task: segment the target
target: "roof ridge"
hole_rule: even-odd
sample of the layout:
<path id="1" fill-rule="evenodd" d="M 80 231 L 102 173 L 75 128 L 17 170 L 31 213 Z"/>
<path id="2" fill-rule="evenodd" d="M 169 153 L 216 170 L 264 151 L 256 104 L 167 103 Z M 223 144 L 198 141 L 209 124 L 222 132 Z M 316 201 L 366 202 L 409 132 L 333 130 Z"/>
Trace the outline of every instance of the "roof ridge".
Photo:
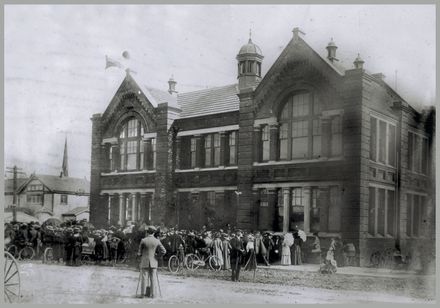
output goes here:
<path id="1" fill-rule="evenodd" d="M 215 90 L 220 88 L 224 88 L 233 86 L 237 86 L 239 84 L 237 83 L 232 83 L 234 84 L 229 84 L 221 86 L 217 86 L 204 89 L 197 90 L 186 92 L 181 92 L 177 94 L 178 97 L 183 94 L 183 95 L 206 91 Z"/>

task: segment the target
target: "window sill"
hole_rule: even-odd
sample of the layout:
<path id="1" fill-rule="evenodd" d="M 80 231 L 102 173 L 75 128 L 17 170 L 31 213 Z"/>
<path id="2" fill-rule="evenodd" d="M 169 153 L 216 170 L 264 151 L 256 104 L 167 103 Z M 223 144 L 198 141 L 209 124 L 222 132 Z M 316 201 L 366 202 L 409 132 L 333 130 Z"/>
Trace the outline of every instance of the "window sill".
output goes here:
<path id="1" fill-rule="evenodd" d="M 234 170 L 238 169 L 238 166 L 220 166 L 218 167 L 202 168 L 184 169 L 175 169 L 175 172 L 177 173 L 192 172 L 206 171 L 210 171 L 229 170 Z"/>
<path id="2" fill-rule="evenodd" d="M 385 164 L 381 162 L 374 161 L 370 159 L 370 161 L 369 159 L 370 163 L 378 166 L 384 167 L 388 169 L 393 169 L 393 170 L 397 169 L 397 167 L 390 165 Z"/>
<path id="3" fill-rule="evenodd" d="M 105 173 L 104 174 L 102 171 L 101 176 L 110 176 L 117 175 L 134 174 L 145 174 L 154 173 L 157 171 L 155 170 L 143 170 L 141 171 L 127 171 L 117 172 L 117 171 Z"/>
<path id="4" fill-rule="evenodd" d="M 344 157 L 340 156 L 336 157 L 326 158 L 312 159 L 308 159 L 288 160 L 273 161 L 263 162 L 254 162 L 253 165 L 256 166 L 277 165 L 289 164 L 308 163 L 326 162 L 329 161 L 340 161 L 344 159 Z"/>
<path id="5" fill-rule="evenodd" d="M 373 235 L 368 233 L 367 238 L 370 239 L 394 239 L 394 237 L 389 235 L 385 235 L 385 236 L 379 234 Z"/>

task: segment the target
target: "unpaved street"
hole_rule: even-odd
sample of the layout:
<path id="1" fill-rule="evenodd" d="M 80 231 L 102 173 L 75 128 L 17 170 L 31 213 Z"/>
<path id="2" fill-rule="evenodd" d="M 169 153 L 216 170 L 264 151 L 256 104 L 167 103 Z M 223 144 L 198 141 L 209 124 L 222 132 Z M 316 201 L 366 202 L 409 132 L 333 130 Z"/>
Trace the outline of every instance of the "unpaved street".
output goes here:
<path id="1" fill-rule="evenodd" d="M 61 265 L 47 265 L 39 263 L 21 263 L 22 291 L 22 303 L 50 304 L 54 303 L 210 303 L 350 303 L 392 302 L 407 303 L 419 303 L 425 301 L 407 297 L 368 292 L 351 291 L 296 287 L 274 284 L 268 284 L 244 282 L 234 283 L 227 281 L 201 278 L 187 277 L 160 274 L 162 298 L 152 299 L 137 299 L 135 295 L 138 278 L 138 272 L 128 269 L 92 266 L 68 267 Z"/>

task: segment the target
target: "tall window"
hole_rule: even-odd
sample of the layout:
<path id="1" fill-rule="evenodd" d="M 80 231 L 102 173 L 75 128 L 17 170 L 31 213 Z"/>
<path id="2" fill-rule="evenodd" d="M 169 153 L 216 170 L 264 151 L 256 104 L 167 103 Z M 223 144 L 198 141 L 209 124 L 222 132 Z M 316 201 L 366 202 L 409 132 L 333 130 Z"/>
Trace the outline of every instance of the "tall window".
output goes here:
<path id="1" fill-rule="evenodd" d="M 319 157 L 321 154 L 321 122 L 319 117 L 321 112 L 321 106 L 318 100 L 313 98 L 312 93 L 301 93 L 295 95 L 288 100 L 280 114 L 279 154 L 281 160 L 300 159 L 309 159 L 315 157 Z"/>
<path id="2" fill-rule="evenodd" d="M 414 172 L 423 174 L 427 174 L 428 170 L 428 138 L 419 134 L 412 132 L 408 132 L 408 169 Z"/>
<path id="3" fill-rule="evenodd" d="M 154 169 L 156 166 L 156 138 L 152 138 L 151 141 L 151 147 L 153 159 L 152 166 Z"/>
<path id="4" fill-rule="evenodd" d="M 270 157 L 270 134 L 269 125 L 264 125 L 262 129 L 261 142 L 262 140 L 262 161 L 268 161 Z"/>
<path id="5" fill-rule="evenodd" d="M 368 228 L 368 233 L 374 236 L 378 235 L 383 236 L 395 236 L 396 232 L 396 214 L 395 193 L 393 190 L 377 187 L 369 186 L 369 205 Z"/>
<path id="6" fill-rule="evenodd" d="M 268 207 L 269 203 L 268 200 L 268 194 L 267 189 L 263 189 L 265 188 L 261 189 L 260 190 L 260 206 L 263 207 Z"/>
<path id="7" fill-rule="evenodd" d="M 216 134 L 211 134 L 205 135 L 205 147 L 204 145 L 205 153 L 205 167 L 218 166 L 220 165 L 220 134 L 218 133 L 214 133 Z"/>
<path id="8" fill-rule="evenodd" d="M 131 118 L 133 119 L 128 120 L 121 130 L 119 135 L 120 157 L 120 170 L 136 170 L 143 169 L 143 154 L 143 149 L 141 150 L 139 149 L 143 148 L 142 139 L 143 133 L 142 124 L 135 118 Z"/>
<path id="9" fill-rule="evenodd" d="M 229 165 L 236 165 L 237 163 L 237 133 L 236 131 L 232 131 L 229 135 Z"/>
<path id="10" fill-rule="evenodd" d="M 377 118 L 372 116 L 370 118 L 370 160 L 391 166 L 396 167 L 396 126 L 393 124 Z"/>
<path id="11" fill-rule="evenodd" d="M 196 166 L 196 140 L 195 138 L 191 138 L 190 143 L 190 158 L 191 168 L 195 168 Z"/>
<path id="12" fill-rule="evenodd" d="M 426 228 L 425 226 L 428 218 L 427 215 L 426 197 L 421 195 L 413 194 L 407 194 L 407 219 L 406 230 L 407 236 L 412 237 L 419 237 L 425 235 Z"/>
<path id="13" fill-rule="evenodd" d="M 332 118 L 331 125 L 331 156 L 338 156 L 342 155 L 342 120 L 341 116 L 336 116 Z"/>

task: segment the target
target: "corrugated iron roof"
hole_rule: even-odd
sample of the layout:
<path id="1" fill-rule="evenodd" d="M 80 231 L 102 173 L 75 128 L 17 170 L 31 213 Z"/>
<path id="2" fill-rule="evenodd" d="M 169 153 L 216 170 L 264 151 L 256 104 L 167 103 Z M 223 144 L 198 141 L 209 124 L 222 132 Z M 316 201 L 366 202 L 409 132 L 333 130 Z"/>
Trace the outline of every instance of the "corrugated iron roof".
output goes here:
<path id="1" fill-rule="evenodd" d="M 178 94 L 177 99 L 182 111 L 179 118 L 186 118 L 221 113 L 239 110 L 239 99 L 237 95 L 238 91 L 237 84 L 233 84 L 231 85 L 217 87 L 185 93 Z"/>

